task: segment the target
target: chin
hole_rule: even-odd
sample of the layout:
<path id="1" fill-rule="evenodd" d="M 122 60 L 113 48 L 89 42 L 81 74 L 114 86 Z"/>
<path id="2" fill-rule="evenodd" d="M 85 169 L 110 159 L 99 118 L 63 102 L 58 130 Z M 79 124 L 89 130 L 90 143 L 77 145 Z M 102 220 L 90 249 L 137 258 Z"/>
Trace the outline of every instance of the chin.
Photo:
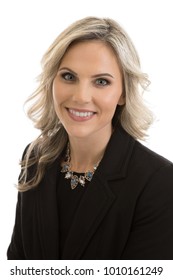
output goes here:
<path id="1" fill-rule="evenodd" d="M 91 137 L 89 136 L 93 135 L 93 132 L 86 131 L 86 128 L 81 129 L 77 128 L 79 129 L 71 130 L 72 129 L 66 130 L 69 136 L 73 138 L 79 138 L 79 139 Z"/>

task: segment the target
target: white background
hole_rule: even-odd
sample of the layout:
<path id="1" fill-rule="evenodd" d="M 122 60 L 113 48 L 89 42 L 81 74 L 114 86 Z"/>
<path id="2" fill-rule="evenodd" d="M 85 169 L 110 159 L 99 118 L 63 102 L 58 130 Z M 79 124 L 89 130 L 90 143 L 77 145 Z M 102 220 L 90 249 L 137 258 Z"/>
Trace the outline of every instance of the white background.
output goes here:
<path id="1" fill-rule="evenodd" d="M 172 126 L 173 114 L 173 91 L 172 87 L 173 77 L 173 72 L 172 68 L 173 62 L 173 10 L 171 6 L 171 0 L 94 0 L 76 1 L 78 0 L 67 0 L 63 1 L 55 0 L 37 0 L 33 1 L 19 0 L 1 0 L 0 5 L 0 118 L 1 138 L 0 153 L 1 157 L 0 164 L 1 179 L 0 192 L 0 260 L 6 259 L 6 251 L 11 237 L 15 214 L 15 208 L 17 192 L 14 185 L 16 183 L 19 172 L 19 167 L 18 163 L 24 148 L 39 133 L 32 127 L 32 123 L 27 118 L 23 110 L 23 103 L 36 87 L 35 78 L 40 72 L 40 64 L 41 57 L 58 34 L 65 28 L 74 21 L 86 16 L 97 16 L 110 17 L 118 21 L 127 31 L 135 44 L 140 56 L 143 71 L 148 73 L 151 81 L 150 91 L 146 94 L 146 98 L 155 114 L 158 119 L 149 131 L 149 139 L 146 145 L 163 156 L 173 161 L 173 150 L 172 146 L 173 140 Z"/>

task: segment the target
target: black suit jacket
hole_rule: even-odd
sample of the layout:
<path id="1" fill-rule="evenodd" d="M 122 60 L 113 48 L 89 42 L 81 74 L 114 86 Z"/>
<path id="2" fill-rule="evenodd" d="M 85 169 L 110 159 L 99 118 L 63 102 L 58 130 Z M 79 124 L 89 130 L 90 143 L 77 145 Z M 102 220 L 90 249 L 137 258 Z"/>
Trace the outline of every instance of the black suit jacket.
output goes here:
<path id="1" fill-rule="evenodd" d="M 153 152 L 135 140 L 120 127 L 118 127 L 113 134 L 110 140 L 103 158 L 90 184 L 81 200 L 66 241 L 62 255 L 62 259 L 158 259 L 173 259 L 173 164 L 167 160 Z M 18 198 L 15 224 L 11 242 L 7 254 L 9 259 L 59 259 L 59 226 L 56 193 L 56 187 L 58 183 L 58 171 L 60 173 L 59 158 L 52 165 L 47 168 L 44 178 L 36 189 L 18 194 Z"/>

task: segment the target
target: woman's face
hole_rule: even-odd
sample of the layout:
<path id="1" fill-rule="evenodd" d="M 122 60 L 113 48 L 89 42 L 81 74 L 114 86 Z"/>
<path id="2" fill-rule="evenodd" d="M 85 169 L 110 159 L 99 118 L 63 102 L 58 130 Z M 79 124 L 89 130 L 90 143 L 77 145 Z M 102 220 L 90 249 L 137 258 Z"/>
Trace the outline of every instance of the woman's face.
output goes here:
<path id="1" fill-rule="evenodd" d="M 55 110 L 57 115 L 70 137 L 84 138 L 95 137 L 110 136 L 112 131 L 112 121 L 116 108 L 117 104 L 121 105 L 125 103 L 122 96 L 122 75 L 115 55 L 112 49 L 104 43 L 100 41 L 94 40 L 95 41 L 80 42 L 75 44 L 70 47 L 64 56 L 60 65 L 56 76 L 53 83 L 53 98 Z"/>

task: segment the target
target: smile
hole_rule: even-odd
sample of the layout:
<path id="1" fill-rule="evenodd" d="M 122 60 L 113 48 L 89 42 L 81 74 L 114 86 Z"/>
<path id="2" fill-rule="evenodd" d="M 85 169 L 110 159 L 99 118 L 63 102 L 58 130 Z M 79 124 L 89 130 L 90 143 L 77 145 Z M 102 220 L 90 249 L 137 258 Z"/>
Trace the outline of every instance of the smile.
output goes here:
<path id="1" fill-rule="evenodd" d="M 76 116 L 83 117 L 89 117 L 93 115 L 95 113 L 93 112 L 82 112 L 76 111 L 72 109 L 69 109 L 69 112 L 74 115 Z"/>
<path id="2" fill-rule="evenodd" d="M 67 110 L 70 116 L 73 120 L 80 121 L 88 120 L 92 118 L 96 113 L 91 111 L 84 111 L 86 110 L 82 111 L 82 110 L 79 111 L 75 109 L 70 109 L 68 108 Z"/>

